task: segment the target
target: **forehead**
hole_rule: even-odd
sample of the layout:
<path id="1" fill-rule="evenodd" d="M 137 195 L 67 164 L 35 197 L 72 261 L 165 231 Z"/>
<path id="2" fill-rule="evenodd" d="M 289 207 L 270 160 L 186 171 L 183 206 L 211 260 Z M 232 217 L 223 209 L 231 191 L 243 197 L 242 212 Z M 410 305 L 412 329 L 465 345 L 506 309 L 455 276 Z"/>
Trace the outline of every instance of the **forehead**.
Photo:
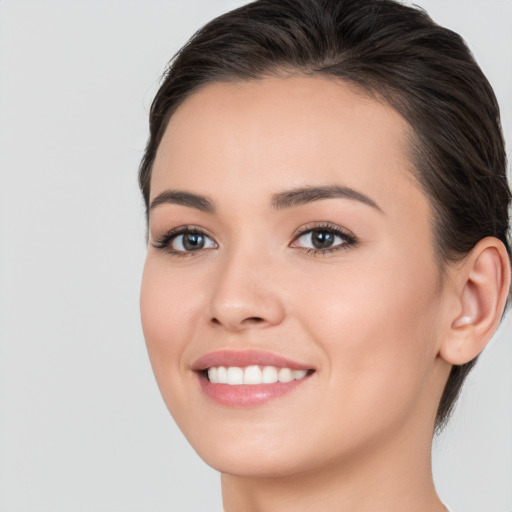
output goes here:
<path id="1" fill-rule="evenodd" d="M 186 189 L 209 196 L 215 193 L 222 199 L 234 201 L 236 197 L 266 198 L 277 191 L 298 186 L 339 184 L 359 189 L 376 198 L 381 207 L 393 210 L 419 206 L 417 200 L 427 202 L 414 181 L 408 143 L 411 130 L 406 121 L 390 106 L 341 81 L 322 77 L 271 77 L 240 83 L 212 83 L 195 92 L 182 103 L 170 120 L 156 156 L 151 185 L 151 198 L 167 188 Z"/>

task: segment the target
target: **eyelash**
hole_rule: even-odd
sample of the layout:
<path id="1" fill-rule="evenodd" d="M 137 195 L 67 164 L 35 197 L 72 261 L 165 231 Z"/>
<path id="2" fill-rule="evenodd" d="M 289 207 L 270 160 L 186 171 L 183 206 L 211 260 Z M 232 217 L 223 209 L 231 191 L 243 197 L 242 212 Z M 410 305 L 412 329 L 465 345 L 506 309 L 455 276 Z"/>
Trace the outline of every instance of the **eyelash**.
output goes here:
<path id="1" fill-rule="evenodd" d="M 153 245 L 155 248 L 166 252 L 172 256 L 181 257 L 196 256 L 202 250 L 192 251 L 178 251 L 170 248 L 171 245 L 175 238 L 181 235 L 188 234 L 196 234 L 204 236 L 211 239 L 211 237 L 204 232 L 201 228 L 194 226 L 186 225 L 188 226 L 181 226 L 170 230 L 161 237 L 155 241 Z"/>
<path id="2" fill-rule="evenodd" d="M 293 236 L 293 243 L 304 235 L 315 232 L 327 232 L 340 237 L 343 241 L 343 243 L 324 249 L 319 249 L 300 247 L 293 247 L 296 249 L 306 252 L 306 254 L 316 256 L 324 256 L 356 246 L 359 240 L 352 234 L 350 234 L 336 225 L 328 222 L 324 222 L 322 223 L 314 223 L 301 227 Z"/>
<path id="3" fill-rule="evenodd" d="M 299 229 L 293 236 L 293 243 L 303 236 L 316 231 L 322 231 L 330 233 L 343 239 L 343 243 L 324 249 L 318 249 L 302 247 L 292 247 L 302 251 L 309 255 L 318 256 L 323 256 L 355 246 L 358 242 L 357 238 L 353 235 L 346 232 L 336 225 L 326 222 L 325 223 L 306 225 Z M 179 251 L 169 248 L 174 239 L 181 235 L 188 234 L 196 234 L 204 236 L 213 241 L 211 237 L 204 232 L 201 228 L 194 226 L 182 226 L 170 230 L 154 242 L 153 246 L 157 249 L 166 252 L 172 256 L 181 257 L 186 257 L 195 256 L 204 251 L 204 249 L 199 249 L 195 251 Z"/>

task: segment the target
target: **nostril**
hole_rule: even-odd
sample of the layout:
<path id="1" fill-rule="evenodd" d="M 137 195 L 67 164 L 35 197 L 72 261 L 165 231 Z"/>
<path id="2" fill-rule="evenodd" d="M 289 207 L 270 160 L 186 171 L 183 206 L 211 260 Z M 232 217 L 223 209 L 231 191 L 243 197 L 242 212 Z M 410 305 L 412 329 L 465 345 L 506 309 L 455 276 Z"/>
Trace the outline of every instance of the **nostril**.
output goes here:
<path id="1" fill-rule="evenodd" d="M 247 317 L 240 322 L 236 324 L 238 329 L 244 325 L 257 325 L 265 323 L 265 319 L 261 317 Z M 226 321 L 224 322 L 213 316 L 210 321 L 212 325 L 231 327 L 235 328 L 234 325 L 230 325 L 230 322 Z"/>
<path id="2" fill-rule="evenodd" d="M 244 320 L 245 323 L 260 323 L 264 322 L 264 319 L 260 317 L 249 317 Z"/>

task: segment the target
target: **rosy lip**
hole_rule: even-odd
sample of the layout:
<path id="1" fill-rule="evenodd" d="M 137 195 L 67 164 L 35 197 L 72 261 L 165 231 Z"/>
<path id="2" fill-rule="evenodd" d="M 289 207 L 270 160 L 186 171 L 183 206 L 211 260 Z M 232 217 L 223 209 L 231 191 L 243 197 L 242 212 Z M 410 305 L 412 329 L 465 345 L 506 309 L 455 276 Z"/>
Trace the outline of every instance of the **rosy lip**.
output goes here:
<path id="1" fill-rule="evenodd" d="M 238 351 L 228 350 L 221 350 L 204 355 L 194 362 L 192 368 L 196 373 L 202 392 L 213 401 L 225 406 L 239 408 L 245 408 L 261 405 L 286 394 L 308 381 L 315 372 L 311 366 L 300 363 L 270 352 L 251 350 Z M 206 377 L 207 368 L 223 366 L 228 367 L 245 367 L 253 365 L 281 367 L 296 370 L 307 370 L 308 374 L 303 378 L 286 382 L 277 382 L 269 384 L 256 384 L 234 385 L 215 383 L 210 382 Z"/>
<path id="2" fill-rule="evenodd" d="M 254 350 L 235 351 L 231 350 L 220 350 L 205 355 L 201 357 L 192 364 L 192 370 L 200 372 L 212 367 L 217 366 L 231 366 L 244 367 L 253 365 L 270 366 L 289 368 L 293 370 L 315 370 L 309 365 L 303 364 L 273 353 L 269 352 Z"/>
<path id="3" fill-rule="evenodd" d="M 246 408 L 261 405 L 290 392 L 305 382 L 309 381 L 310 375 L 298 380 L 294 380 L 286 383 L 278 382 L 271 384 L 245 385 L 214 384 L 198 373 L 198 377 L 199 383 L 204 394 L 214 401 L 225 406 L 239 408 Z"/>

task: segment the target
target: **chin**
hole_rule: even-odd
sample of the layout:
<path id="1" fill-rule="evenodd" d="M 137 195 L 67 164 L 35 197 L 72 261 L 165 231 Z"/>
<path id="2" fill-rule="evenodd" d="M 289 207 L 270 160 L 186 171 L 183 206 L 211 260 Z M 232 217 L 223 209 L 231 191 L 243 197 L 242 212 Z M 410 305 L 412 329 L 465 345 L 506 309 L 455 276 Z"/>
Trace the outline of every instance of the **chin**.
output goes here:
<path id="1" fill-rule="evenodd" d="M 296 453 L 294 458 L 286 457 L 286 455 L 277 451 L 271 453 L 263 449 L 256 453 L 252 451 L 242 452 L 235 449 L 228 449 L 221 452 L 218 450 L 206 450 L 198 453 L 205 462 L 207 464 L 221 473 L 239 477 L 252 478 L 275 478 L 293 475 L 299 473 L 304 470 L 305 465 L 300 463 Z"/>
<path id="2" fill-rule="evenodd" d="M 230 428 L 223 432 L 220 425 L 212 428 L 207 432 L 182 428 L 189 442 L 204 462 L 219 472 L 242 477 L 271 478 L 294 474 L 303 470 L 305 466 L 311 464 L 310 456 L 298 450 L 298 446 L 312 446 L 312 443 L 298 440 L 296 436 L 283 434 L 279 429 L 255 424 L 253 428 Z"/>

